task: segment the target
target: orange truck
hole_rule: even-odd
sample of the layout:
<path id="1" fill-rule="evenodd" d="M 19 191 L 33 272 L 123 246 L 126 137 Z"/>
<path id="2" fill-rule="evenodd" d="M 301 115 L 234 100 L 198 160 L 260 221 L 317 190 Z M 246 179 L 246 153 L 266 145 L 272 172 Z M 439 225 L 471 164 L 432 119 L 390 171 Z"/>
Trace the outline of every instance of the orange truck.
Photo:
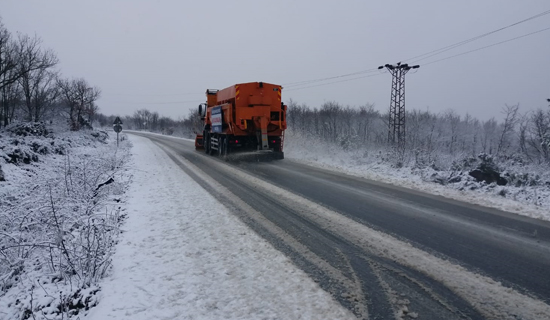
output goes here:
<path id="1" fill-rule="evenodd" d="M 241 151 L 251 151 L 257 155 L 264 155 L 272 159 L 284 159 L 283 151 L 284 133 L 286 126 L 286 114 L 287 106 L 282 103 L 281 96 L 282 86 L 261 82 L 251 82 L 249 83 L 237 84 L 221 90 L 207 89 L 206 94 L 207 102 L 199 105 L 199 114 L 204 123 L 204 128 L 202 134 L 197 134 L 195 144 L 197 149 L 204 149 L 207 154 L 216 155 L 226 157 L 233 154 L 237 155 Z"/>

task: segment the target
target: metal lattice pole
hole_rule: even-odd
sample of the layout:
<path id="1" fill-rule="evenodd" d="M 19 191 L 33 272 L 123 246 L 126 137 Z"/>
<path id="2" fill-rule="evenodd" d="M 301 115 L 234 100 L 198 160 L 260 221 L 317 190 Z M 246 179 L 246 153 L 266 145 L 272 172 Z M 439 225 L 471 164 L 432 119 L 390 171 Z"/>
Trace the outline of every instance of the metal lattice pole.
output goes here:
<path id="1" fill-rule="evenodd" d="M 405 75 L 409 70 L 419 68 L 419 65 L 411 66 L 404 64 L 398 63 L 395 65 L 386 64 L 385 66 L 381 66 L 377 69 L 382 69 L 385 67 L 392 75 L 392 88 L 388 126 L 388 143 L 393 146 L 398 148 L 399 151 L 403 152 L 405 148 L 406 137 L 405 134 Z"/>

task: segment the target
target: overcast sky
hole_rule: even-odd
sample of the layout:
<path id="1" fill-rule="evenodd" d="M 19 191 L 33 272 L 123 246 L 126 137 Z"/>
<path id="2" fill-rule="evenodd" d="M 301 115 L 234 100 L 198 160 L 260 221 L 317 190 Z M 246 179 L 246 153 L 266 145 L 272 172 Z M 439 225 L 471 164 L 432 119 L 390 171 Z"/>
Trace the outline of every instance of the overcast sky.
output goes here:
<path id="1" fill-rule="evenodd" d="M 387 63 L 414 62 L 411 58 L 500 28 L 550 10 L 550 0 L 465 0 L 459 1 L 419 0 L 415 1 L 319 0 L 236 1 L 170 0 L 19 1 L 0 0 L 0 16 L 9 31 L 41 36 L 44 47 L 54 49 L 60 60 L 59 68 L 65 78 L 83 78 L 103 91 L 98 104 L 103 114 L 131 115 L 135 110 L 145 108 L 173 118 L 185 116 L 203 100 L 206 88 L 221 89 L 237 83 L 261 81 L 284 85 L 283 99 L 318 107 L 328 100 L 355 107 L 370 103 L 383 112 L 389 108 L 391 75 L 377 71 L 298 85 L 292 83 L 340 76 L 372 69 Z M 548 106 L 546 99 L 550 97 L 550 30 L 481 50 L 430 64 L 434 61 L 510 39 L 550 27 L 550 13 L 418 62 L 421 68 L 406 75 L 406 107 L 442 112 L 452 109 L 462 115 L 469 113 L 481 119 L 500 118 L 504 104 L 520 104 L 522 111 Z"/>

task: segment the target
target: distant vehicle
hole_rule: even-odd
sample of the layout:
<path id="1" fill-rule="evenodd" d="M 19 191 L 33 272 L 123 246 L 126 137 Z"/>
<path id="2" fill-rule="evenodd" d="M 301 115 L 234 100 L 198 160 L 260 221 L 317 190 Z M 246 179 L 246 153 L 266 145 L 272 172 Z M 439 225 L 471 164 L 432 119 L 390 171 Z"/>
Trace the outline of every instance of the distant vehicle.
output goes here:
<path id="1" fill-rule="evenodd" d="M 251 82 L 231 86 L 222 90 L 213 90 L 209 88 L 206 92 L 207 102 L 198 106 L 198 112 L 204 122 L 203 135 L 197 134 L 195 141 L 196 149 L 203 148 L 207 154 L 226 157 L 231 154 L 241 151 L 252 151 L 254 155 L 274 159 L 283 159 L 284 130 L 286 129 L 286 114 L 287 106 L 282 103 L 281 98 L 282 86 L 261 82 Z"/>

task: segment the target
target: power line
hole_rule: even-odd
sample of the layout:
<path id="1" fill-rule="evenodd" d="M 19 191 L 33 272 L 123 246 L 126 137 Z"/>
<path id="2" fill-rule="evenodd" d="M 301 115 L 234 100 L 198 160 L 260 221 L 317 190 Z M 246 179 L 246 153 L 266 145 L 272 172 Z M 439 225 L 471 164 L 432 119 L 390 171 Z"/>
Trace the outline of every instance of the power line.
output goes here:
<path id="1" fill-rule="evenodd" d="M 424 65 L 428 65 L 442 61 L 450 59 L 470 53 L 478 51 L 495 46 L 516 40 L 532 35 L 546 31 L 550 29 L 550 27 L 542 29 L 520 36 L 509 39 L 502 41 L 489 45 L 457 54 L 448 57 L 433 61 L 422 64 Z M 299 85 L 295 85 L 298 87 L 285 90 L 288 91 L 294 91 L 309 88 L 328 85 L 336 83 L 351 81 L 365 78 L 369 77 L 378 76 L 379 74 L 370 75 L 343 80 L 331 82 L 311 86 L 301 87 Z M 310 82 L 320 82 L 323 80 L 319 79 L 317 80 L 310 80 Z M 340 76 L 330 78 L 335 78 L 344 77 L 344 75 Z"/>
<path id="2" fill-rule="evenodd" d="M 141 96 L 145 97 L 152 96 L 150 97 L 165 96 L 179 96 L 198 95 L 204 95 L 204 92 L 200 92 L 202 93 L 190 93 L 170 94 L 116 94 L 118 93 L 112 94 L 104 94 L 104 96 Z"/>
<path id="3" fill-rule="evenodd" d="M 466 40 L 461 41 L 451 45 L 440 48 L 402 61 L 410 61 L 415 63 L 422 60 L 426 59 L 432 56 L 437 55 L 474 41 L 488 36 L 501 31 L 529 21 L 543 16 L 549 14 L 550 14 L 550 10 L 545 11 L 525 19 L 519 21 L 509 25 L 494 30 L 477 36 Z"/>
<path id="4" fill-rule="evenodd" d="M 458 42 L 457 43 L 434 50 L 428 52 L 403 61 L 407 61 L 411 60 L 416 61 L 420 61 L 442 53 L 463 45 L 501 31 L 540 17 L 550 14 L 550 10 L 545 11 L 514 23 L 477 36 L 469 39 Z M 302 87 L 303 85 L 335 79 L 353 76 L 358 74 L 375 72 L 378 69 L 370 69 L 346 74 L 323 78 L 307 80 L 289 83 L 282 86 L 286 88 L 290 87 L 292 88 L 285 91 L 292 91 L 321 86 L 337 83 L 350 81 L 378 75 L 378 74 L 362 77 L 357 77 L 350 79 L 340 81 L 336 81 L 317 85 Z M 538 31 L 494 44 L 452 56 L 442 59 L 426 63 L 423 65 L 428 65 L 436 62 L 445 60 L 460 56 L 468 53 L 477 51 L 511 41 L 547 30 L 546 28 Z"/>
<path id="5" fill-rule="evenodd" d="M 372 68 L 374 69 L 370 69 L 356 72 L 347 74 L 329 77 L 317 79 L 310 80 L 306 80 L 292 83 L 285 84 L 284 87 L 289 87 L 305 85 L 312 83 L 324 81 L 329 80 L 356 75 L 366 73 L 371 73 L 376 71 L 378 69 Z"/>
<path id="6" fill-rule="evenodd" d="M 522 38 L 539 33 L 549 30 L 550 30 L 550 27 L 543 29 L 526 34 L 506 40 L 489 45 L 475 49 L 471 50 L 461 53 L 444 58 L 437 60 L 425 63 L 422 65 L 427 65 L 446 60 L 460 56 L 470 53 L 478 51 L 491 47 L 495 46 L 515 40 Z"/>
<path id="7" fill-rule="evenodd" d="M 176 104 L 191 103 L 202 102 L 205 100 L 190 100 L 186 101 L 181 101 L 161 102 L 138 102 L 124 101 L 120 101 L 110 102 L 113 104 L 126 104 L 145 105 L 152 105 L 171 104 Z"/>
<path id="8" fill-rule="evenodd" d="M 381 74 L 383 73 L 381 73 L 379 74 L 375 74 L 364 76 L 352 78 L 350 79 L 342 80 L 331 82 L 320 84 L 302 87 L 287 89 L 285 89 L 285 93 L 287 91 L 293 91 L 310 88 L 323 86 L 332 84 L 346 82 L 361 79 L 377 76 Z"/>

